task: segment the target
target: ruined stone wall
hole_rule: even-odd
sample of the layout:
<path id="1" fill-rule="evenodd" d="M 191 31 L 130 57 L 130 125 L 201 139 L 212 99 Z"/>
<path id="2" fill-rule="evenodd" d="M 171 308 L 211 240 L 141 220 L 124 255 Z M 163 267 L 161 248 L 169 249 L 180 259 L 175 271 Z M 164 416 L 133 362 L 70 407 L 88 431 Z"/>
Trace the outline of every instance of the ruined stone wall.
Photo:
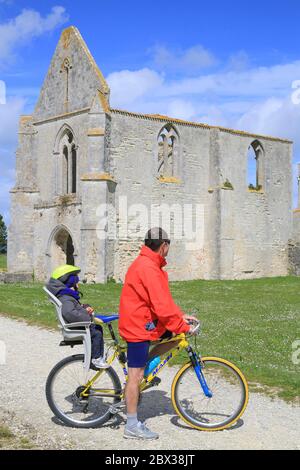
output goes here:
<path id="1" fill-rule="evenodd" d="M 54 54 L 35 109 L 35 116 L 37 120 L 41 120 L 55 116 L 61 115 L 67 112 L 73 112 L 85 108 L 89 108 L 97 90 L 101 90 L 105 96 L 109 97 L 109 90 L 103 76 L 90 53 L 78 30 L 74 27 L 70 27 L 63 32 Z"/>
<path id="2" fill-rule="evenodd" d="M 117 181 L 116 194 L 116 207 L 120 202 L 120 198 L 127 196 L 128 208 L 137 203 L 148 207 L 152 206 L 180 204 L 181 208 L 185 204 L 202 204 L 207 210 L 209 198 L 209 159 L 210 137 L 209 129 L 200 127 L 196 130 L 190 126 L 174 124 L 179 136 L 180 147 L 178 155 L 179 161 L 177 166 L 178 170 L 174 176 L 174 180 L 159 180 L 158 175 L 158 155 L 157 138 L 165 123 L 161 120 L 147 119 L 116 113 L 112 113 L 111 144 L 110 148 L 111 172 Z M 174 226 L 171 225 L 171 232 L 172 244 L 168 261 L 168 269 L 171 279 L 184 280 L 205 277 L 209 277 L 210 265 L 209 248 L 210 240 L 207 221 L 209 216 L 206 209 L 204 220 L 204 227 L 205 235 L 204 246 L 200 246 L 187 250 L 186 240 L 174 240 Z M 114 274 L 116 279 L 123 279 L 129 265 L 137 254 L 142 243 L 142 238 L 128 238 L 121 236 L 115 247 Z M 147 229 L 154 223 L 149 221 Z M 122 228 L 118 219 L 118 229 Z M 130 217 L 128 221 L 130 227 Z"/>
<path id="3" fill-rule="evenodd" d="M 248 190 L 247 164 L 247 152 L 250 144 L 255 140 L 255 136 L 226 132 L 222 130 L 201 128 L 174 123 L 180 137 L 179 168 L 178 183 L 164 183 L 157 178 L 157 137 L 164 121 L 139 117 L 114 112 L 112 116 L 111 161 L 111 171 L 118 181 L 116 197 L 116 205 L 123 195 L 128 195 L 128 206 L 137 202 L 146 205 L 199 203 L 204 205 L 204 247 L 188 251 L 183 241 L 173 241 L 170 252 L 168 269 L 171 279 L 220 278 L 228 279 L 284 275 L 288 274 L 288 241 L 291 236 L 291 144 L 283 141 L 260 138 L 264 151 L 262 166 L 264 187 L 259 191 Z M 115 267 L 114 271 L 116 279 L 123 279 L 127 268 L 138 252 L 143 239 L 133 241 L 121 237 L 115 248 Z M 225 185 L 228 181 L 234 186 L 232 191 Z"/>
<path id="4" fill-rule="evenodd" d="M 262 181 L 262 189 L 258 191 L 252 191 L 248 189 L 247 165 L 247 150 L 255 138 L 245 135 L 233 135 L 227 132 L 220 132 L 221 164 L 221 172 L 223 180 L 229 179 L 233 186 L 234 191 L 223 191 L 222 196 L 220 220 L 221 226 L 220 236 L 221 252 L 221 278 L 242 278 L 286 275 L 288 271 L 288 242 L 291 236 L 292 178 L 291 144 L 279 141 L 261 138 L 259 139 L 264 151 L 261 163 Z"/>
<path id="5" fill-rule="evenodd" d="M 33 271 L 33 236 L 34 232 L 33 215 L 34 205 L 38 198 L 38 185 L 36 169 L 37 165 L 36 155 L 33 151 L 33 145 L 36 135 L 31 116 L 26 116 L 20 118 L 19 133 L 19 144 L 16 153 L 16 179 L 15 186 L 11 191 L 11 222 L 8 231 L 8 255 L 7 259 L 8 265 L 8 269 L 10 273 L 27 273 L 32 275 Z"/>
<path id="6" fill-rule="evenodd" d="M 96 214 L 98 204 L 105 203 L 107 195 L 106 182 L 99 181 L 89 177 L 92 171 L 99 170 L 104 171 L 103 155 L 104 151 L 103 143 L 98 144 L 98 139 L 105 139 L 101 136 L 89 136 L 92 126 L 101 125 L 101 118 L 93 122 L 89 113 L 85 113 L 34 124 L 35 132 L 29 151 L 30 155 L 35 156 L 36 189 L 34 193 L 13 192 L 12 217 L 12 231 L 10 239 L 10 272 L 24 271 L 34 272 L 35 279 L 45 280 L 54 268 L 55 260 L 51 259 L 53 238 L 58 228 L 65 228 L 71 235 L 75 250 L 74 256 L 75 262 L 82 267 L 82 276 L 87 278 L 91 281 L 98 277 L 102 282 L 106 275 L 105 255 L 96 233 L 98 219 Z M 77 149 L 77 194 L 62 194 L 61 179 L 62 156 L 58 147 L 59 138 L 66 127 L 72 131 Z M 84 204 L 85 220 L 82 214 L 82 204 Z M 19 256 L 13 261 L 15 251 Z M 101 270 L 101 275 L 97 274 Z"/>
<path id="7" fill-rule="evenodd" d="M 37 170 L 39 186 L 39 198 L 35 205 L 34 216 L 34 270 L 36 278 L 42 280 L 48 277 L 55 264 L 51 259 L 51 248 L 52 238 L 56 229 L 60 226 L 64 226 L 71 235 L 75 249 L 75 260 L 80 264 L 81 242 L 81 217 L 82 211 L 81 207 L 82 193 L 80 176 L 86 172 L 87 168 L 87 114 L 45 122 L 36 124 L 37 133 L 34 144 L 38 155 L 38 161 Z M 77 195 L 66 195 L 62 193 L 62 174 L 61 170 L 62 164 L 62 156 L 59 151 L 59 137 L 66 125 L 73 133 L 75 143 L 77 147 Z"/>

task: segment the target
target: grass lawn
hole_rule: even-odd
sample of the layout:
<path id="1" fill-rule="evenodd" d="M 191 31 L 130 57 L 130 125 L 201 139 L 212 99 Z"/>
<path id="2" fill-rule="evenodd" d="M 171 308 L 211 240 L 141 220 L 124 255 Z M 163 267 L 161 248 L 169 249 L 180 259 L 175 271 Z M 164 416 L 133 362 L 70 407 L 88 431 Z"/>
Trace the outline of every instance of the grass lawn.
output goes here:
<path id="1" fill-rule="evenodd" d="M 7 265 L 7 255 L 1 254 L 0 255 L 0 271 L 6 271 Z"/>
<path id="2" fill-rule="evenodd" d="M 299 395 L 300 385 L 299 365 L 292 364 L 293 342 L 300 339 L 300 279 L 295 277 L 282 277 L 280 278 L 234 281 L 196 281 L 171 283 L 171 289 L 176 301 L 186 313 L 195 314 L 202 322 L 202 335 L 197 339 L 202 355 L 214 355 L 223 357 L 234 362 L 245 374 L 249 381 L 276 389 L 278 395 L 286 399 L 294 399 Z M 25 285 L 0 285 L 0 311 L 12 316 L 23 318 L 30 322 L 49 327 L 56 327 L 56 319 L 53 308 L 48 302 L 40 284 L 29 284 Z M 107 313 L 117 311 L 121 289 L 121 285 L 110 283 L 106 285 L 82 285 L 84 296 L 83 301 L 92 304 L 99 313 Z M 186 357 L 179 358 L 185 361 Z"/>

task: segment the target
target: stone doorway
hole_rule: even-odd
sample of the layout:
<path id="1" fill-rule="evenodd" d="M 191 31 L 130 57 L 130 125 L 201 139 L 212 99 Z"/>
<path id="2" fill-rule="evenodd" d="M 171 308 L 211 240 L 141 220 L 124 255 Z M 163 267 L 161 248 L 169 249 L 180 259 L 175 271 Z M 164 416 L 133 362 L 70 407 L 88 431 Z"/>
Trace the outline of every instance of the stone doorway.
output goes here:
<path id="1" fill-rule="evenodd" d="M 59 266 L 66 264 L 74 265 L 75 263 L 74 251 L 74 246 L 72 238 L 69 232 L 64 228 L 60 228 L 55 234 L 52 241 L 51 246 L 51 259 L 52 271 Z"/>

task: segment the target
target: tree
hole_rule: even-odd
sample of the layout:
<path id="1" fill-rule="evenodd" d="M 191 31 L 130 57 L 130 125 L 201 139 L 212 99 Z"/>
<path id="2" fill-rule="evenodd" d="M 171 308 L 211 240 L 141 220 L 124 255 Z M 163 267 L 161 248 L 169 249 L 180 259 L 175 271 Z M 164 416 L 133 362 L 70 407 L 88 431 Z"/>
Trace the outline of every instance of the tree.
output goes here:
<path id="1" fill-rule="evenodd" d="M 0 245 L 6 245 L 7 243 L 7 228 L 2 215 L 0 213 Z"/>

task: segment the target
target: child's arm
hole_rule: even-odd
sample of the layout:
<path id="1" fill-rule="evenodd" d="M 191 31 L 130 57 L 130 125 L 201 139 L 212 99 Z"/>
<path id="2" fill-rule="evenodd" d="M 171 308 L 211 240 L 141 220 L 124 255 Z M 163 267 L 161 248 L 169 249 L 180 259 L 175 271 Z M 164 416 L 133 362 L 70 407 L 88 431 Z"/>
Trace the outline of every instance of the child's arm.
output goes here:
<path id="1" fill-rule="evenodd" d="M 75 303 L 74 302 L 74 301 L 70 299 L 71 300 L 66 300 L 63 302 L 62 309 L 62 314 L 66 321 L 70 323 L 77 322 L 86 322 L 91 321 L 91 315 L 79 302 Z"/>

